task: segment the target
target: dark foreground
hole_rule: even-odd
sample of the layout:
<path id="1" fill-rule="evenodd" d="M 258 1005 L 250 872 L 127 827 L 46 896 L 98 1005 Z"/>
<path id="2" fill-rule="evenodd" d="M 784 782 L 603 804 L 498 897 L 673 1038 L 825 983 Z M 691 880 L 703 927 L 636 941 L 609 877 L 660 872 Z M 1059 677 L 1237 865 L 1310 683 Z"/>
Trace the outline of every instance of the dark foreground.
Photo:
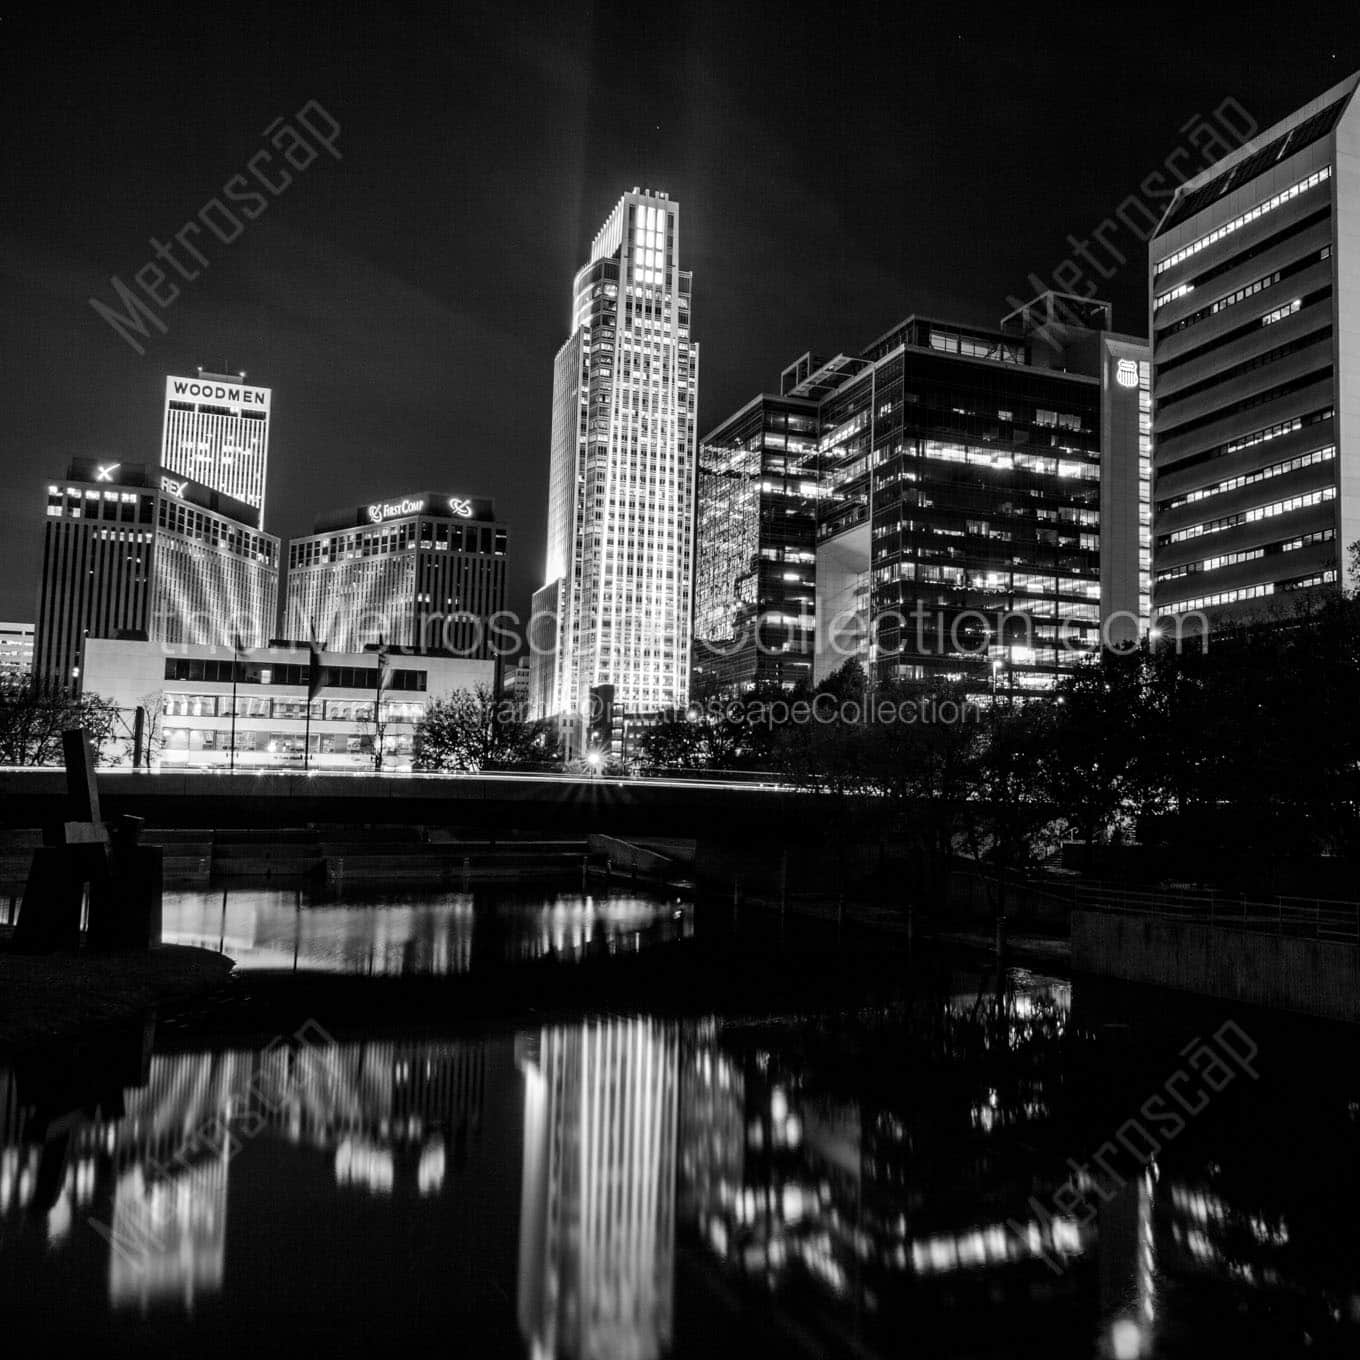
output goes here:
<path id="1" fill-rule="evenodd" d="M 689 934 L 663 928 L 671 908 L 658 902 L 654 930 L 602 936 L 600 945 L 524 960 L 501 912 L 458 978 L 259 970 L 65 1061 L 32 1051 L 0 1071 L 0 1288 L 9 1343 L 94 1344 L 101 1353 L 187 1356 L 312 1348 L 343 1354 L 446 1351 L 475 1357 L 942 1356 L 1354 1355 L 1360 1336 L 1360 1044 L 1354 1031 L 1010 968 L 999 973 L 983 955 L 924 953 L 820 924 L 702 914 Z"/>

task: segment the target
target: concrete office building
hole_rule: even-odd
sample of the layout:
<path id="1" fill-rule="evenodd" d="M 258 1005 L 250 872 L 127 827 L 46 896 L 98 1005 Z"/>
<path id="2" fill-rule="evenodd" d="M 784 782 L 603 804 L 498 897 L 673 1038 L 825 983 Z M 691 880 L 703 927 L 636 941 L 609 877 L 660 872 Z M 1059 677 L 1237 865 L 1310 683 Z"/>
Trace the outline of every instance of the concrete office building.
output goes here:
<path id="1" fill-rule="evenodd" d="M 383 771 L 410 770 L 415 729 L 431 701 L 494 682 L 494 662 L 388 653 L 320 653 L 321 676 L 313 675 L 313 656 L 305 646 L 254 647 L 236 655 L 231 648 L 187 645 L 169 648 L 158 642 L 89 639 L 85 653 L 86 682 L 90 689 L 115 702 L 129 719 L 138 707 L 148 711 L 147 738 L 152 765 L 159 768 L 248 768 L 375 769 L 377 747 L 381 744 Z M 125 737 L 109 755 L 126 763 L 131 759 Z"/>
<path id="2" fill-rule="evenodd" d="M 1165 627 L 1189 630 L 1292 609 L 1302 598 L 1342 588 L 1345 550 L 1360 537 L 1360 109 L 1354 97 L 1360 76 L 1354 74 L 1181 187 L 1149 244 L 1155 450 L 1154 530 L 1155 612 Z"/>
<path id="3" fill-rule="evenodd" d="M 34 673 L 46 682 L 82 688 L 82 654 L 86 638 L 138 637 L 161 643 L 265 645 L 274 632 L 278 598 L 279 540 L 259 530 L 259 511 L 225 495 L 156 466 L 84 458 L 72 460 L 65 481 L 49 484 L 35 636 Z"/>
<path id="4" fill-rule="evenodd" d="M 35 625 L 27 622 L 0 622 L 0 686 L 27 683 L 33 666 Z"/>
<path id="5" fill-rule="evenodd" d="M 355 507 L 317 518 L 314 534 L 289 542 L 284 635 L 293 639 L 314 639 L 338 651 L 356 651 L 381 642 L 431 654 L 444 653 L 479 659 L 493 657 L 497 644 L 511 641 L 496 632 L 505 603 L 508 529 L 496 519 L 492 500 L 423 491 Z"/>
<path id="6" fill-rule="evenodd" d="M 1019 309 L 994 330 L 911 316 L 857 354 L 800 357 L 781 376 L 779 399 L 801 415 L 816 411 L 816 451 L 808 451 L 804 435 L 784 467 L 785 486 L 816 503 L 814 617 L 795 630 L 801 639 L 813 624 L 813 680 L 818 683 L 852 658 L 864 663 L 872 682 L 958 680 L 979 694 L 1040 692 L 1098 647 L 1104 620 L 1110 642 L 1129 643 L 1146 631 L 1149 612 L 1150 379 L 1145 344 L 1112 331 L 1108 304 L 1047 294 Z M 723 492 L 704 482 L 716 503 L 701 515 L 700 560 L 721 552 Z M 748 493 L 748 512 L 763 554 L 772 524 Z M 724 569 L 712 598 L 739 598 L 743 583 Z M 715 432 L 724 434 L 752 421 L 754 404 Z M 775 481 L 762 479 L 761 498 L 771 497 Z M 783 615 L 770 593 L 763 605 L 756 606 Z"/>
<path id="7" fill-rule="evenodd" d="M 569 749 L 582 741 L 593 691 L 612 686 L 618 713 L 647 713 L 686 702 L 689 690 L 693 555 L 698 347 L 690 337 L 691 277 L 680 266 L 679 205 L 661 191 L 637 189 L 623 195 L 602 228 L 573 284 L 572 333 L 555 360 L 545 582 L 534 598 L 535 638 L 531 695 L 534 717 L 561 717 Z"/>
<path id="8" fill-rule="evenodd" d="M 245 384 L 245 373 L 233 375 L 208 373 L 200 369 L 196 377 L 167 376 L 164 403 L 161 462 L 171 473 L 232 497 L 258 511 L 263 525 L 272 389 Z"/>

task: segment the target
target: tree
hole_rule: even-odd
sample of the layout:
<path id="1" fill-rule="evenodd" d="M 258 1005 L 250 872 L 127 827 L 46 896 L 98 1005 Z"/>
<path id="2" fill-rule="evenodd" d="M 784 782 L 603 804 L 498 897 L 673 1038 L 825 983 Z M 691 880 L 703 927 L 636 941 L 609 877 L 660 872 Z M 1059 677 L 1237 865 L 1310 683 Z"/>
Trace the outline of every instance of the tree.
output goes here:
<path id="1" fill-rule="evenodd" d="M 114 734 L 119 718 L 119 710 L 113 702 L 93 694 L 78 695 L 63 687 L 31 678 L 27 683 L 0 688 L 0 764 L 23 766 L 60 764 L 62 760 L 62 732 L 69 729 L 84 728 L 91 740 L 98 761 L 105 745 Z"/>
<path id="2" fill-rule="evenodd" d="M 481 685 L 474 690 L 460 690 L 430 704 L 415 730 L 413 768 L 425 771 L 476 772 L 489 767 L 509 768 L 552 761 L 557 755 L 557 737 L 550 724 L 525 722 L 510 705 L 499 702 L 491 689 Z"/>
<path id="3" fill-rule="evenodd" d="M 117 715 L 114 726 L 111 764 L 125 764 L 137 767 L 137 712 L 143 713 L 141 740 L 141 768 L 152 769 L 157 762 L 166 744 L 164 725 L 165 701 L 163 692 L 159 691 L 143 696 L 137 709 L 116 711 Z"/>
<path id="4" fill-rule="evenodd" d="M 1150 658 L 1146 645 L 1137 650 L 1125 652 L 1106 650 L 1077 669 L 1058 686 L 1047 746 L 1039 754 L 1043 794 L 1086 846 L 1089 866 L 1093 846 L 1107 839 L 1115 825 L 1129 821 L 1141 801 L 1137 782 L 1139 745 L 1148 718 L 1146 700 Z"/>
<path id="5" fill-rule="evenodd" d="M 1052 740 L 1055 705 L 1043 700 L 1019 705 L 992 703 L 983 714 L 979 741 L 970 774 L 971 804 L 967 819 L 968 839 L 976 861 L 991 870 L 995 887 L 995 910 L 998 926 L 1005 915 L 1007 877 L 1032 864 L 1053 821 L 1053 811 L 1045 795 L 1041 775 L 1042 755 Z"/>

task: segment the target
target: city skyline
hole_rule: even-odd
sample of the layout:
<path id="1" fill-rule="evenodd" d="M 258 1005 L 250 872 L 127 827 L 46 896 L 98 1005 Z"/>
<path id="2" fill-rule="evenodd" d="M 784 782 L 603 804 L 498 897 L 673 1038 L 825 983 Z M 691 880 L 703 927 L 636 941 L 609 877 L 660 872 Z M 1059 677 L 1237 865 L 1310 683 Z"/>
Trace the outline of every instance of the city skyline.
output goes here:
<path id="1" fill-rule="evenodd" d="M 707 358 L 698 428 L 709 429 L 800 348 L 864 342 L 902 314 L 931 310 L 987 323 L 993 297 L 1024 297 L 1076 259 L 1114 303 L 1117 330 L 1140 331 L 1141 242 L 1114 217 L 1116 207 L 1186 139 L 1182 127 L 1232 97 L 1264 128 L 1360 64 L 1323 14 L 1303 15 L 1290 51 L 1266 50 L 1257 35 L 1215 33 L 1216 69 L 1158 59 L 1150 86 L 1134 72 L 1155 41 L 1154 25 L 1120 27 L 1118 44 L 1104 43 L 1092 17 L 1068 18 L 1050 46 L 1022 49 L 1026 83 L 1062 89 L 1015 121 L 981 113 L 994 72 L 1021 61 L 1009 28 L 945 15 L 890 29 L 867 62 L 878 73 L 912 45 L 915 92 L 907 105 L 859 87 L 846 58 L 850 32 L 813 35 L 802 20 L 782 15 L 768 62 L 736 81 L 730 67 L 764 30 L 757 17 L 700 10 L 682 20 L 694 89 L 669 68 L 658 82 L 618 61 L 629 49 L 658 52 L 662 35 L 622 27 L 604 10 L 581 32 L 523 13 L 511 36 L 489 30 L 487 16 L 465 11 L 417 53 L 398 28 L 376 30 L 372 71 L 360 77 L 340 63 L 345 27 L 270 18 L 276 54 L 247 70 L 196 131 L 169 114 L 195 94 L 200 68 L 173 25 L 153 43 L 162 78 L 135 96 L 117 84 L 132 55 L 132 34 L 91 25 L 36 50 L 22 22 L 10 21 L 8 88 L 16 108 L 14 220 L 3 241 L 9 426 L 5 464 L 15 496 L 38 506 L 52 470 L 81 454 L 154 462 L 165 374 L 242 370 L 277 393 L 267 529 L 287 539 L 304 535 L 317 510 L 411 486 L 474 485 L 496 495 L 520 546 L 542 540 L 551 391 L 545 368 L 562 335 L 561 286 L 585 237 L 628 183 L 658 182 L 687 207 L 687 264 L 695 270 Z M 175 275 L 180 291 L 139 357 L 88 304 L 125 279 L 250 158 L 267 126 L 314 100 L 342 127 L 337 142 L 230 245 L 190 235 L 209 263 L 194 281 Z M 6 539 L 0 615 L 22 619 L 32 614 L 38 527 L 25 515 Z M 523 551 L 511 562 L 507 602 L 524 614 L 541 565 Z M 1020 222 L 1004 206 L 1030 182 L 1045 185 L 1044 204 Z M 403 170 L 428 163 L 443 130 L 459 132 L 447 166 L 413 178 Z M 50 90 L 83 87 L 82 113 L 50 109 Z M 458 94 L 430 101 L 431 73 L 454 70 Z M 1093 229 L 1109 218 L 1118 232 L 1101 236 L 1127 263 L 1093 245 Z M 747 147 L 738 167 L 713 158 L 715 144 Z M 409 63 L 411 92 L 392 94 L 388 74 Z M 1079 50 L 1090 82 L 1058 74 Z M 247 39 L 229 30 L 219 37 L 226 59 Z M 300 71 L 292 58 L 305 42 L 317 58 Z M 504 85 L 536 94 L 510 109 Z M 493 303 L 492 277 L 508 279 L 509 292 Z M 73 194 L 98 210 L 70 214 Z M 815 117 L 803 95 L 820 91 Z"/>

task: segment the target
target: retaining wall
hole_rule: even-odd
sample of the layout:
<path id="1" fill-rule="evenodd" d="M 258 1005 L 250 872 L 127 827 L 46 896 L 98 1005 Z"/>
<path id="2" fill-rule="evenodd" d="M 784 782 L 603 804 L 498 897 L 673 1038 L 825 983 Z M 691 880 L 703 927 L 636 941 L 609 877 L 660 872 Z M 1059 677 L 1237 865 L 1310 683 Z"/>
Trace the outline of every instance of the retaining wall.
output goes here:
<path id="1" fill-rule="evenodd" d="M 1351 1022 L 1360 1022 L 1360 947 L 1351 943 L 1258 932 L 1130 913 L 1077 910 L 1072 914 L 1072 967 L 1077 971 L 1128 981 L 1157 985 L 1224 999 Z"/>

